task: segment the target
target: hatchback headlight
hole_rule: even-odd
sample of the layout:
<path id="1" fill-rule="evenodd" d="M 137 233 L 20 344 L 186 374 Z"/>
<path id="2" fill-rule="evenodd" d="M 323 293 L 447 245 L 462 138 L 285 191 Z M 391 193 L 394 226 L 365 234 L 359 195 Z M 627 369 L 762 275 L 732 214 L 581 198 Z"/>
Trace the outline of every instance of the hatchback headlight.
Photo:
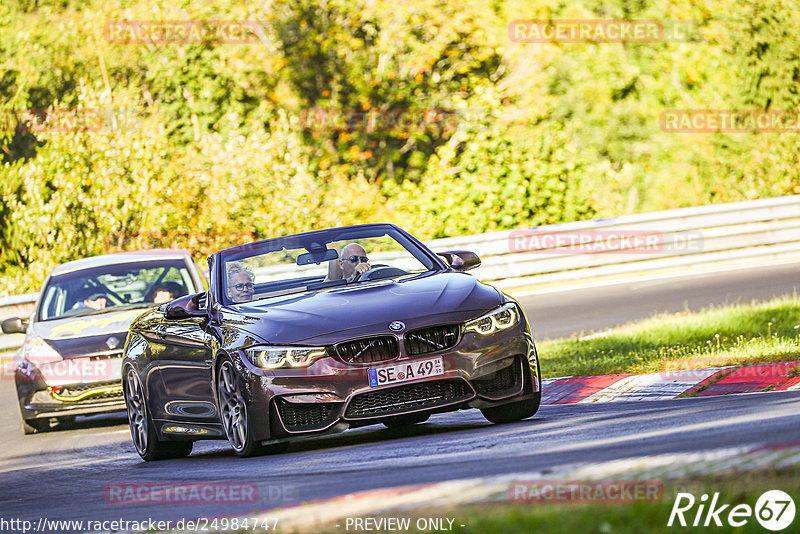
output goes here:
<path id="1" fill-rule="evenodd" d="M 62 356 L 43 339 L 39 337 L 33 337 L 26 340 L 23 354 L 25 359 L 37 365 L 53 362 L 62 361 Z"/>
<path id="2" fill-rule="evenodd" d="M 517 324 L 521 315 L 515 303 L 508 303 L 495 310 L 484 315 L 465 324 L 465 331 L 471 331 L 483 335 L 490 335 L 502 330 L 512 327 Z"/>
<path id="3" fill-rule="evenodd" d="M 269 347 L 255 347 L 244 350 L 248 358 L 254 365 L 264 369 L 295 368 L 307 367 L 317 360 L 328 355 L 323 347 L 307 347 L 271 346 Z"/>

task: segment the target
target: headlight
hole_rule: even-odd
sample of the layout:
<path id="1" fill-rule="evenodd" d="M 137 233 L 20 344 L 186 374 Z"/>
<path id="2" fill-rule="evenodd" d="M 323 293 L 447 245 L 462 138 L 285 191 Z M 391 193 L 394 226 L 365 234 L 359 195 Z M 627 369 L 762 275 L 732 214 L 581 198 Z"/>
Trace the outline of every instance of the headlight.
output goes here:
<path id="1" fill-rule="evenodd" d="M 482 335 L 490 335 L 496 332 L 510 328 L 518 323 L 520 316 L 517 306 L 513 303 L 509 303 L 499 308 L 465 324 L 465 331 L 472 331 Z"/>
<path id="2" fill-rule="evenodd" d="M 33 337 L 25 341 L 24 358 L 34 364 L 42 364 L 52 362 L 61 361 L 62 359 L 61 355 L 55 350 L 43 339 L 39 337 Z"/>
<path id="3" fill-rule="evenodd" d="M 317 360 L 328 355 L 323 347 L 292 347 L 285 346 L 281 347 L 255 347 L 244 350 L 252 364 L 264 369 L 294 368 L 307 367 Z"/>

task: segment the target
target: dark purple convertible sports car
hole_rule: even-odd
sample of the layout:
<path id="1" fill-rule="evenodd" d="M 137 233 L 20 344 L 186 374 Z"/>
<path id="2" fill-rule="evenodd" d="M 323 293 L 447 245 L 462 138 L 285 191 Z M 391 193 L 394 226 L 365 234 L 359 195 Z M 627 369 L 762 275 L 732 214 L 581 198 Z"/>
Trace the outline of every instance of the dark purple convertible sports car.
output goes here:
<path id="1" fill-rule="evenodd" d="M 478 407 L 489 421 L 501 424 L 534 416 L 542 398 L 539 364 L 530 328 L 517 301 L 464 272 L 481 264 L 475 253 L 462 251 L 434 253 L 414 237 L 392 224 L 371 224 L 324 230 L 255 242 L 220 251 L 209 258 L 211 284 L 208 292 L 183 297 L 141 314 L 130 327 L 123 358 L 123 385 L 133 441 L 145 461 L 189 455 L 196 439 L 228 439 L 237 454 L 244 457 L 283 450 L 294 437 L 325 434 L 377 423 L 393 428 L 424 422 L 431 414 Z"/>

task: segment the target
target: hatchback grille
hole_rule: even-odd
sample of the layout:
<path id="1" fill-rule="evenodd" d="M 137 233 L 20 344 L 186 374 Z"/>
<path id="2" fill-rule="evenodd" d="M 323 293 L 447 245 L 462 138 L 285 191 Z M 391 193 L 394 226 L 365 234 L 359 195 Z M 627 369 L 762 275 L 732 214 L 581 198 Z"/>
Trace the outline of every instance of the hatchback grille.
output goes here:
<path id="1" fill-rule="evenodd" d="M 520 389 L 520 382 L 521 374 L 519 370 L 520 365 L 518 360 L 515 360 L 513 364 L 492 374 L 470 381 L 477 391 L 481 396 L 498 397 L 508 394 L 515 393 Z"/>
<path id="2" fill-rule="evenodd" d="M 114 381 L 83 383 L 52 387 L 47 390 L 49 394 L 52 398 L 62 402 L 77 402 L 84 401 L 89 402 L 94 401 L 116 399 L 122 399 L 123 395 L 122 384 L 120 380 Z"/>
<path id="3" fill-rule="evenodd" d="M 366 364 L 391 360 L 398 357 L 398 345 L 397 338 L 393 336 L 380 336 L 343 342 L 335 345 L 334 349 L 339 358 L 346 363 L 364 363 Z"/>
<path id="4" fill-rule="evenodd" d="M 458 341 L 460 332 L 460 325 L 442 325 L 410 331 L 404 335 L 405 344 L 405 348 L 408 355 L 417 355 L 429 353 L 447 349 L 456 345 Z"/>
<path id="5" fill-rule="evenodd" d="M 420 409 L 433 408 L 471 399 L 474 395 L 468 384 L 463 379 L 448 379 L 393 387 L 354 396 L 348 405 L 345 417 L 353 419 L 380 416 L 386 416 Z"/>
<path id="6" fill-rule="evenodd" d="M 294 431 L 320 429 L 330 424 L 334 410 L 335 403 L 292 403 L 288 402 L 283 399 L 278 399 L 277 404 L 281 419 L 287 430 Z"/>

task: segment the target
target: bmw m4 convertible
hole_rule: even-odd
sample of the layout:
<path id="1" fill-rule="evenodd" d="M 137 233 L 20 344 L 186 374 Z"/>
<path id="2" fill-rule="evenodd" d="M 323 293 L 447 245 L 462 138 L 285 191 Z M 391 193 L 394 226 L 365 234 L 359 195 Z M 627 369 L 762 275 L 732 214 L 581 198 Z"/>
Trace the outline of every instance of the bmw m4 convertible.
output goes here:
<path id="1" fill-rule="evenodd" d="M 133 442 L 142 459 L 149 460 L 187 456 L 198 439 L 227 439 L 237 455 L 244 457 L 284 450 L 293 438 L 331 433 L 378 423 L 393 428 L 425 422 L 431 414 L 476 408 L 492 423 L 505 423 L 532 417 L 540 407 L 541 387 L 539 363 L 531 330 L 517 301 L 464 272 L 481 264 L 476 254 L 464 251 L 434 253 L 410 234 L 391 224 L 372 224 L 316 231 L 246 244 L 217 252 L 209 258 L 210 291 L 178 298 L 142 314 L 130 325 L 122 362 L 123 388 Z"/>

